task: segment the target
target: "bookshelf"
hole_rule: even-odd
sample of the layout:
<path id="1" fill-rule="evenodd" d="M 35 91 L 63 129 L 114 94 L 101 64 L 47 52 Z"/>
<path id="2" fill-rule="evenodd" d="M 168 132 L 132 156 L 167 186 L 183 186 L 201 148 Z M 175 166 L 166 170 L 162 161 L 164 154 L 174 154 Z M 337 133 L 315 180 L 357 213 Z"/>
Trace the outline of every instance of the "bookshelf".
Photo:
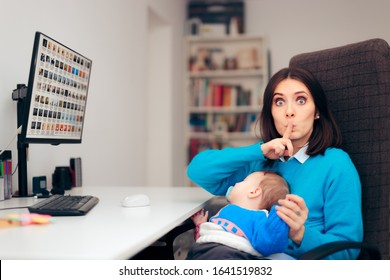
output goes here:
<path id="1" fill-rule="evenodd" d="M 198 153 L 205 149 L 214 148 L 218 149 L 228 146 L 238 146 L 253 143 L 259 141 L 257 119 L 261 109 L 262 95 L 269 78 L 269 68 L 267 48 L 264 37 L 248 35 L 210 37 L 190 36 L 185 39 L 186 49 L 185 103 L 186 113 L 186 141 L 188 150 L 187 157 L 187 163 Z"/>

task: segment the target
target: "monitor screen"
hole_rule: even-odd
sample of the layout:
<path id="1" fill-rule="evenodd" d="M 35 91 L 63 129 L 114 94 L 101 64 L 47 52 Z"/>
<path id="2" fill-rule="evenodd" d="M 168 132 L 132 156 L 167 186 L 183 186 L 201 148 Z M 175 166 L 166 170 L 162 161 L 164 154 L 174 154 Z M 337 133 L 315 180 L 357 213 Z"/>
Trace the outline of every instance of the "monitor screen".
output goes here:
<path id="1" fill-rule="evenodd" d="M 21 141 L 25 143 L 49 143 L 53 144 L 70 143 L 81 143 L 89 83 L 92 63 L 92 60 L 44 34 L 40 32 L 36 32 L 35 37 L 30 70 L 21 136 Z"/>

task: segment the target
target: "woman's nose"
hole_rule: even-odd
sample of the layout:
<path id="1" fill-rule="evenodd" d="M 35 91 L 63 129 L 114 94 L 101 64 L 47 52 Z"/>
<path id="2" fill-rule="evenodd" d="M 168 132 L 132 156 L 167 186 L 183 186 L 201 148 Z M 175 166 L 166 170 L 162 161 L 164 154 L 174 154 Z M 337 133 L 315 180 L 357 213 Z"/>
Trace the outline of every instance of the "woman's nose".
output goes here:
<path id="1" fill-rule="evenodd" d="M 286 117 L 290 118 L 294 116 L 294 110 L 291 105 L 288 105 L 286 109 Z"/>
<path id="2" fill-rule="evenodd" d="M 290 118 L 294 116 L 294 113 L 290 112 L 287 112 L 286 115 L 286 117 Z"/>

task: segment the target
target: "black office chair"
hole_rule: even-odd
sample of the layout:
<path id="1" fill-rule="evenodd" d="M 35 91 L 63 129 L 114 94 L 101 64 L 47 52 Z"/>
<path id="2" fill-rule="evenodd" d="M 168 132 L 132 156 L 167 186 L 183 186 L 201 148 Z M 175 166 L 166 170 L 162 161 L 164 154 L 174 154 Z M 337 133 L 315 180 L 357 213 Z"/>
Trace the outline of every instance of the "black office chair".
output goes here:
<path id="1" fill-rule="evenodd" d="M 390 243 L 389 239 L 390 233 L 390 133 L 390 53 L 388 43 L 381 39 L 372 39 L 335 48 L 297 55 L 290 60 L 290 65 L 298 65 L 312 72 L 322 85 L 329 100 L 336 119 L 342 130 L 344 144 L 343 148 L 351 157 L 359 173 L 362 185 L 362 205 L 364 228 L 364 243 L 347 242 L 329 243 L 301 256 L 301 259 L 320 259 L 331 253 L 348 248 L 362 248 L 359 258 L 378 259 L 390 259 Z"/>

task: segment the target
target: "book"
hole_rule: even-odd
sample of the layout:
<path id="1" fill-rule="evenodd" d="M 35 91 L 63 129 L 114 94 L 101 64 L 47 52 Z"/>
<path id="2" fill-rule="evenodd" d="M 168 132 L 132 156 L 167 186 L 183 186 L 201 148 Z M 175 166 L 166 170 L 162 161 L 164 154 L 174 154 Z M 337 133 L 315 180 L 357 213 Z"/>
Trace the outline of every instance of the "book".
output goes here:
<path id="1" fill-rule="evenodd" d="M 214 84 L 213 89 L 213 106 L 218 107 L 222 106 L 223 104 L 223 85 L 219 84 Z"/>
<path id="2" fill-rule="evenodd" d="M 12 196 L 12 152 L 9 150 L 4 150 L 2 153 L 0 150 L 0 200 L 10 199 Z"/>
<path id="3" fill-rule="evenodd" d="M 0 201 L 5 200 L 5 184 L 4 175 L 3 162 L 4 161 L 0 160 Z"/>
<path id="4" fill-rule="evenodd" d="M 231 98 L 231 87 L 226 85 L 226 86 L 223 87 L 223 106 L 226 107 L 230 107 L 232 103 Z"/>

